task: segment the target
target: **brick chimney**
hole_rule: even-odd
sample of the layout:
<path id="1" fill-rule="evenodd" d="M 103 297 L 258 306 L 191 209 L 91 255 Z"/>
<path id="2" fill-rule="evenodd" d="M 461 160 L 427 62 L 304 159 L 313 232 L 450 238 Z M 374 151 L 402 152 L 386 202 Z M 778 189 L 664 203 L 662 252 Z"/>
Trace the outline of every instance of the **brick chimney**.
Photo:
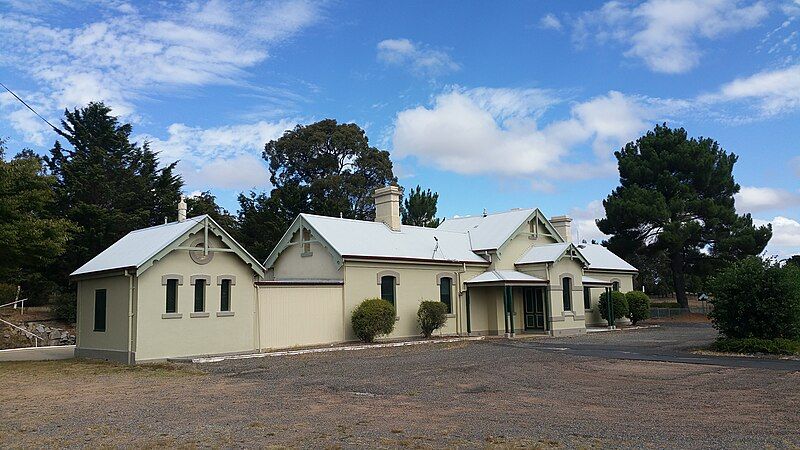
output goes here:
<path id="1" fill-rule="evenodd" d="M 375 203 L 375 221 L 384 223 L 394 231 L 399 231 L 401 226 L 400 209 L 400 200 L 403 192 L 402 188 L 393 185 L 376 189 L 373 196 Z"/>
<path id="2" fill-rule="evenodd" d="M 563 215 L 561 216 L 555 216 L 550 219 L 551 223 L 556 230 L 566 242 L 572 242 L 571 228 L 571 224 L 572 220 L 569 216 Z"/>

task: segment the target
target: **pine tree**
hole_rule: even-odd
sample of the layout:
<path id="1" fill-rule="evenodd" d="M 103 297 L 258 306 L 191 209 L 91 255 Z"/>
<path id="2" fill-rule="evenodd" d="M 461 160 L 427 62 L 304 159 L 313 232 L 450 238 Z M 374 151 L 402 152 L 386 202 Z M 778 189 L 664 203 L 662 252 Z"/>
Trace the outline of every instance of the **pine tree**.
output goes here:
<path id="1" fill-rule="evenodd" d="M 438 193 L 433 192 L 429 189 L 424 191 L 418 184 L 415 189 L 412 189 L 401 205 L 401 214 L 403 224 L 425 227 L 435 228 L 441 223 L 440 219 L 435 217 L 437 212 Z"/>

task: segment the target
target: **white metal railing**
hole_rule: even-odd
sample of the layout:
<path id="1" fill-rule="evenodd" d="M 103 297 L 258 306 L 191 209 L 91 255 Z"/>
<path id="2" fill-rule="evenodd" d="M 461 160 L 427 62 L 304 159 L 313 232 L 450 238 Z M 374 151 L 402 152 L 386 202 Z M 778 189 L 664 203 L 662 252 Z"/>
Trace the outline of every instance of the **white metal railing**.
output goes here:
<path id="1" fill-rule="evenodd" d="M 34 338 L 35 339 L 34 343 L 36 348 L 37 346 L 38 348 L 38 342 L 44 339 L 39 336 L 25 329 L 5 320 L 1 319 L 0 318 L 0 322 L 19 330 L 23 332 L 27 335 Z"/>

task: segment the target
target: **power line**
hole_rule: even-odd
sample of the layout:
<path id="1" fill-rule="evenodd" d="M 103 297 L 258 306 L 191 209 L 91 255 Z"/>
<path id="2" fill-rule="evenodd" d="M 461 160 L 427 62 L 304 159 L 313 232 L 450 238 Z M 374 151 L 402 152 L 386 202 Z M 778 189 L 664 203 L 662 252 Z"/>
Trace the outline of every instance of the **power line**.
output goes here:
<path id="1" fill-rule="evenodd" d="M 4 84 L 0 81 L 0 86 L 1 86 L 19 101 L 32 112 L 51 127 L 58 134 L 63 136 L 63 132 L 58 128 L 53 125 L 45 118 L 41 115 L 35 110 L 27 103 L 16 94 L 12 91 Z"/>

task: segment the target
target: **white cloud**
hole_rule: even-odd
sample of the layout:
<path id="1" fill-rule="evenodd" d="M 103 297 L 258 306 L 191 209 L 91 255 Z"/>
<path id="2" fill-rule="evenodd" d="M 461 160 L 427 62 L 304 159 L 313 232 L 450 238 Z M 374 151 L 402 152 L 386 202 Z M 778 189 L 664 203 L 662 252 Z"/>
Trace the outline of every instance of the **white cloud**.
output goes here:
<path id="1" fill-rule="evenodd" d="M 775 216 L 772 220 L 754 219 L 754 225 L 761 226 L 771 222 L 773 235 L 765 251 L 768 256 L 776 255 L 782 258 L 786 258 L 792 255 L 800 254 L 800 223 L 795 219 L 782 216 Z"/>
<path id="2" fill-rule="evenodd" d="M 586 241 L 589 242 L 593 241 L 600 242 L 611 237 L 601 232 L 597 226 L 596 221 L 605 217 L 605 211 L 601 200 L 594 200 L 582 208 L 573 208 L 569 214 L 573 218 L 572 227 L 573 241 L 578 242 Z"/>
<path id="3" fill-rule="evenodd" d="M 463 174 L 497 174 L 517 176 L 538 174 L 546 178 L 586 178 L 611 174 L 616 166 L 611 159 L 611 153 L 623 144 L 638 137 L 663 112 L 657 102 L 644 98 L 626 96 L 615 91 L 572 106 L 569 117 L 540 125 L 542 114 L 551 106 L 560 102 L 550 91 L 538 89 L 502 89 L 480 88 L 468 90 L 453 88 L 435 97 L 431 107 L 421 106 L 399 112 L 396 117 L 392 141 L 394 150 L 393 155 L 398 158 L 413 156 L 421 162 L 441 169 Z M 596 157 L 579 162 L 569 161 L 573 148 L 583 144 L 591 144 Z M 533 187 L 546 188 L 546 183 Z"/>
<path id="4" fill-rule="evenodd" d="M 783 209 L 795 206 L 800 205 L 800 193 L 795 193 L 781 189 L 765 187 L 751 187 L 742 187 L 739 193 L 735 195 L 736 209 L 741 212 L 753 212 L 769 210 Z"/>
<path id="5" fill-rule="evenodd" d="M 269 186 L 269 175 L 265 161 L 261 157 L 264 146 L 268 141 L 279 138 L 285 130 L 292 128 L 295 122 L 290 121 L 270 122 L 263 121 L 258 123 L 202 129 L 181 124 L 173 124 L 167 129 L 168 137 L 164 140 L 148 135 L 137 136 L 137 140 L 150 142 L 151 149 L 158 152 L 162 162 L 169 163 L 179 160 L 178 169 L 189 189 L 205 190 L 215 188 L 242 190 L 257 188 L 264 189 Z"/>
<path id="6" fill-rule="evenodd" d="M 115 11 L 108 18 L 67 28 L 58 27 L 41 18 L 19 13 L 0 13 L 0 44 L 4 49 L 0 59 L 0 65 L 13 67 L 39 84 L 44 100 L 40 105 L 44 114 L 56 114 L 65 108 L 81 106 L 91 100 L 104 101 L 113 108 L 115 114 L 129 119 L 134 114 L 136 100 L 153 95 L 158 90 L 202 85 L 240 83 L 245 70 L 267 59 L 268 49 L 291 37 L 317 20 L 320 12 L 315 4 L 305 0 L 291 0 L 271 2 L 228 2 L 211 0 L 178 4 L 167 12 L 148 10 L 146 15 L 129 4 L 118 2 L 104 3 L 96 7 L 103 11 Z"/>
<path id="7" fill-rule="evenodd" d="M 593 37 L 600 42 L 613 41 L 621 43 L 627 47 L 624 55 L 642 60 L 651 70 L 664 73 L 684 73 L 697 66 L 704 52 L 701 48 L 701 40 L 714 40 L 739 31 L 756 27 L 770 12 L 762 1 L 755 2 L 735 0 L 650 0 L 637 4 L 610 0 L 598 10 L 586 12 L 577 20 L 574 37 L 579 44 Z"/>
<path id="8" fill-rule="evenodd" d="M 444 51 L 430 48 L 422 44 L 413 42 L 408 39 L 386 39 L 377 44 L 377 58 L 387 65 L 408 68 L 414 75 L 424 77 L 434 77 L 459 70 L 460 66 Z"/>
<path id="9" fill-rule="evenodd" d="M 800 107 L 800 64 L 786 68 L 762 72 L 746 77 L 737 79 L 721 86 L 717 93 L 704 95 L 698 99 L 702 102 L 728 102 L 749 101 L 753 102 L 763 115 L 768 116 L 789 111 Z"/>
<path id="10" fill-rule="evenodd" d="M 542 28 L 560 31 L 562 27 L 561 21 L 552 13 L 548 13 L 548 14 L 542 17 L 539 22 L 539 26 Z"/>

